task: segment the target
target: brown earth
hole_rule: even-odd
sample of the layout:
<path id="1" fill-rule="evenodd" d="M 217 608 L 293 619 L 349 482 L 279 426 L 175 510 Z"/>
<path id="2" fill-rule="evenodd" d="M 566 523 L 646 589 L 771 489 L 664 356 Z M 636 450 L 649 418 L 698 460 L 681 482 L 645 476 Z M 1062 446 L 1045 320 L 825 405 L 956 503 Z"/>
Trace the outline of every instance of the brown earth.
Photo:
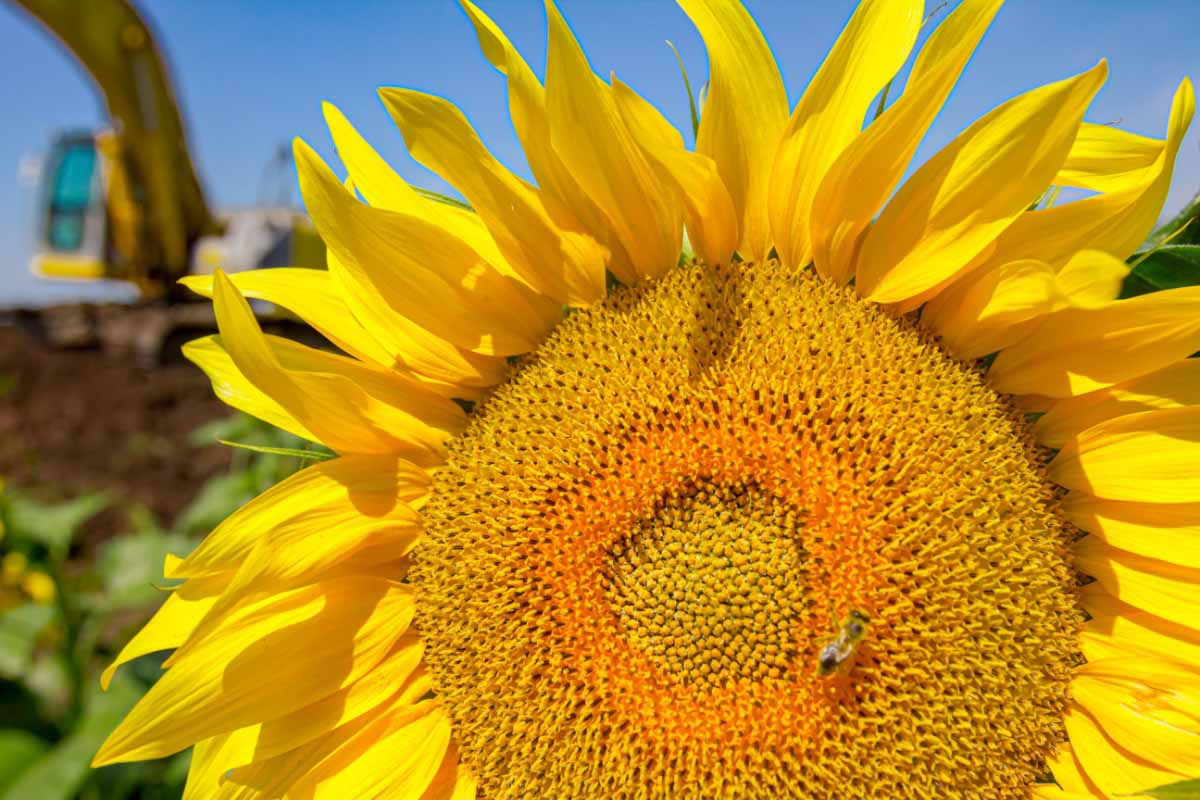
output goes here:
<path id="1" fill-rule="evenodd" d="M 209 383 L 199 368 L 179 360 L 148 370 L 132 359 L 109 356 L 97 349 L 52 349 L 18 327 L 0 324 L 0 475 L 8 484 L 26 489 L 47 500 L 67 498 L 89 491 L 106 491 L 115 503 L 87 524 L 80 538 L 91 543 L 129 529 L 122 506 L 139 503 L 152 511 L 164 524 L 169 524 L 205 479 L 229 468 L 229 450 L 217 446 L 193 447 L 188 434 L 204 423 L 231 412 L 214 397 Z"/>

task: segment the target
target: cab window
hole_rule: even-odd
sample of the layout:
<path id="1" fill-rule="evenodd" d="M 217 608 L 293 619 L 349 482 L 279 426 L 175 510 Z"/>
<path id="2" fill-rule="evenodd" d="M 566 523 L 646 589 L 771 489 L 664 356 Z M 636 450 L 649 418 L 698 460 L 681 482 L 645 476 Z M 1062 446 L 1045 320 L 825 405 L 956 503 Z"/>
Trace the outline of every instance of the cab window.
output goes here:
<path id="1" fill-rule="evenodd" d="M 61 152 L 53 178 L 49 199 L 47 238 L 49 246 L 56 250 L 71 251 L 79 249 L 83 243 L 87 211 L 91 200 L 93 172 L 95 168 L 96 154 L 93 146 L 89 143 L 68 144 Z"/>

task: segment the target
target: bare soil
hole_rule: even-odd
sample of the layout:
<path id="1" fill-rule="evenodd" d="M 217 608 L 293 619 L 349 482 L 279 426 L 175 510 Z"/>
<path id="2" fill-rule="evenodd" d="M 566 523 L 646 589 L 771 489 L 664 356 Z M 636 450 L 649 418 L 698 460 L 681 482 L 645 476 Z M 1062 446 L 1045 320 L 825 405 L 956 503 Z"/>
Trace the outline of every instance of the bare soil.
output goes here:
<path id="1" fill-rule="evenodd" d="M 77 349 L 51 348 L 18 327 L 0 325 L 0 475 L 8 484 L 29 490 L 46 500 L 68 498 L 89 491 L 105 491 L 116 502 L 87 525 L 80 538 L 90 544 L 129 529 L 123 506 L 133 503 L 148 507 L 164 524 L 169 524 L 207 478 L 228 468 L 230 453 L 219 446 L 194 447 L 188 435 L 206 422 L 231 413 L 213 395 L 209 382 L 199 369 L 178 359 L 156 368 L 139 367 L 134 358 L 112 357 L 93 347 Z"/>

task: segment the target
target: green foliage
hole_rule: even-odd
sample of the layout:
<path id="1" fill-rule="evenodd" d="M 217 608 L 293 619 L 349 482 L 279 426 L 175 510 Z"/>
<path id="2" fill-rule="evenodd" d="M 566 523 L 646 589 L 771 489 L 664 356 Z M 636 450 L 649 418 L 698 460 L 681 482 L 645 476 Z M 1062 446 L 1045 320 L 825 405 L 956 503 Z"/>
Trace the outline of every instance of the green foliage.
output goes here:
<path id="1" fill-rule="evenodd" d="M 219 439 L 218 443 L 231 447 L 238 448 L 262 454 L 285 456 L 307 461 L 323 461 L 332 458 L 333 454 L 318 450 L 305 450 L 290 448 L 262 446 Z M 564 307 L 564 313 L 571 311 L 570 307 Z"/>
<path id="2" fill-rule="evenodd" d="M 1200 800 L 1200 779 L 1191 779 L 1162 786 L 1129 796 L 1134 797 L 1147 797 L 1159 800 Z"/>
<path id="3" fill-rule="evenodd" d="M 182 533 L 163 531 L 156 526 L 146 525 L 127 534 L 105 542 L 99 549 L 93 568 L 99 586 L 87 597 L 89 610 L 95 613 L 111 613 L 153 605 L 162 600 L 162 567 L 168 553 L 180 556 L 186 555 L 194 547 L 194 543 Z"/>
<path id="4" fill-rule="evenodd" d="M 49 743 L 28 731 L 17 729 L 0 729 L 0 793 L 7 794 L 6 790 L 30 764 L 46 752 L 50 747 Z"/>
<path id="5" fill-rule="evenodd" d="M 1160 226 L 1150 237 L 1147 244 L 1151 245 L 1162 244 L 1174 233 L 1183 230 L 1171 240 L 1179 245 L 1200 244 L 1200 193 L 1197 193 L 1190 202 L 1177 215 Z"/>
<path id="6" fill-rule="evenodd" d="M 178 800 L 185 784 L 190 752 L 154 761 L 92 769 L 89 762 L 105 738 L 157 678 L 161 655 L 141 658 L 123 667 L 107 693 L 99 690 L 98 675 L 162 601 L 171 585 L 161 577 L 165 555 L 185 556 L 200 539 L 238 507 L 303 466 L 331 456 L 330 452 L 239 413 L 203 426 L 191 436 L 196 445 L 219 446 L 218 439 L 234 444 L 230 469 L 202 485 L 171 526 L 164 526 L 147 509 L 137 506 L 122 508 L 131 523 L 129 532 L 98 544 L 85 560 L 71 553 L 77 534 L 86 521 L 111 504 L 107 496 L 90 494 L 59 503 L 44 503 L 13 489 L 0 490 L 1 549 L 15 556 L 12 573 L 39 574 L 43 591 L 39 597 L 0 590 L 0 800 Z"/>
<path id="7" fill-rule="evenodd" d="M 67 502 L 49 505 L 37 502 L 20 494 L 9 492 L 7 499 L 7 526 L 22 533 L 26 541 L 45 547 L 51 560 L 60 564 L 65 558 L 71 541 L 81 526 L 89 519 L 109 505 L 109 501 L 103 494 L 87 494 Z"/>
<path id="8" fill-rule="evenodd" d="M 1123 285 L 1120 297 L 1127 298 L 1164 290 L 1200 285 L 1200 193 L 1181 212 L 1154 231 L 1139 251 L 1129 258 L 1128 262 L 1132 268 Z"/>
<path id="9" fill-rule="evenodd" d="M 83 712 L 72 731 L 25 768 L 0 796 L 0 800 L 67 800 L 77 796 L 82 785 L 90 776 L 90 764 L 92 757 L 108 735 L 145 692 L 145 687 L 126 680 L 116 680 L 107 692 L 102 692 L 94 684 L 88 691 L 88 699 Z"/>
<path id="10" fill-rule="evenodd" d="M 448 195 L 421 187 L 414 187 L 415 191 L 422 196 L 428 199 L 458 208 L 465 211 L 474 212 L 473 206 L 461 200 Z"/>
<path id="11" fill-rule="evenodd" d="M 332 452 L 243 414 L 237 414 L 208 424 L 196 430 L 191 437 L 193 443 L 200 446 L 216 443 L 234 448 L 231 468 L 228 473 L 211 479 L 200 491 L 176 521 L 175 529 L 181 533 L 204 534 L 213 528 L 233 511 L 288 475 L 312 462 L 332 457 Z"/>
<path id="12" fill-rule="evenodd" d="M 691 122 L 693 134 L 693 141 L 698 135 L 698 131 L 700 122 L 698 110 L 695 98 L 686 69 L 681 56 L 675 45 L 669 39 L 665 43 L 671 48 L 675 55 L 679 66 L 689 103 Z"/>
<path id="13" fill-rule="evenodd" d="M 1163 245 L 1156 250 L 1134 255 L 1135 259 L 1141 259 L 1126 278 L 1121 297 L 1131 297 L 1156 291 L 1196 285 L 1200 285 L 1200 245 L 1190 244 Z"/>
<path id="14" fill-rule="evenodd" d="M 0 612 L 0 678 L 15 678 L 23 674 L 29 669 L 38 640 L 54 619 L 55 613 L 53 607 L 26 602 Z"/>

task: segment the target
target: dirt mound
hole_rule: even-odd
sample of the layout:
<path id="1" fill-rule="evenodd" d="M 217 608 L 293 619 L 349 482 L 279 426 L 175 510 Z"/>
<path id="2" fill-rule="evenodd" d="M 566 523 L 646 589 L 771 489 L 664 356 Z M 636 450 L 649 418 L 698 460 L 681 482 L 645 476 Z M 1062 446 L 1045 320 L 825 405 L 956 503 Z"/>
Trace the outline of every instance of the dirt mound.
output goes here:
<path id="1" fill-rule="evenodd" d="M 168 524 L 205 479 L 228 468 L 230 455 L 225 447 L 194 447 L 188 440 L 189 434 L 203 423 L 231 412 L 214 397 L 205 375 L 186 361 L 146 370 L 131 359 L 117 359 L 96 349 L 50 349 L 17 327 L 0 326 L 0 474 L 9 484 L 31 490 L 47 500 L 73 496 L 86 491 L 104 490 L 120 505 L 132 502 L 146 506 Z M 122 512 L 111 509 L 90 522 L 83 536 L 91 542 L 122 531 L 128 524 Z"/>

